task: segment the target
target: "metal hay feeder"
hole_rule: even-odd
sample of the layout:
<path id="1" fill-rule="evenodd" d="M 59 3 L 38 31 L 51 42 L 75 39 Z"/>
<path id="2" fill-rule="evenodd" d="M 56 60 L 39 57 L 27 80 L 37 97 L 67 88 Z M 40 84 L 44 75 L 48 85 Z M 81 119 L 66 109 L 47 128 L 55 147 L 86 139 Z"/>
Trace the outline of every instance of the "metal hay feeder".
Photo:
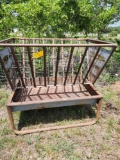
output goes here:
<path id="1" fill-rule="evenodd" d="M 98 92 L 94 86 L 94 84 L 98 78 L 117 46 L 116 44 L 90 39 L 82 39 L 68 38 L 64 39 L 40 38 L 11 38 L 6 40 L 0 41 L 0 63 L 8 81 L 12 89 L 12 94 L 7 104 L 7 108 L 11 126 L 13 131 L 17 134 L 25 134 L 40 131 L 52 130 L 64 128 L 68 128 L 81 126 L 94 124 L 98 119 L 100 114 L 100 110 L 102 105 L 102 95 Z M 33 110 L 45 108 L 60 107 L 67 106 L 80 105 L 82 104 L 97 104 L 97 110 L 95 119 L 89 122 L 64 126 L 58 126 L 47 128 L 41 128 L 30 130 L 20 131 L 15 129 L 14 120 L 12 112 L 17 111 Z M 43 51 L 44 55 L 33 60 L 33 54 L 42 51 Z"/>

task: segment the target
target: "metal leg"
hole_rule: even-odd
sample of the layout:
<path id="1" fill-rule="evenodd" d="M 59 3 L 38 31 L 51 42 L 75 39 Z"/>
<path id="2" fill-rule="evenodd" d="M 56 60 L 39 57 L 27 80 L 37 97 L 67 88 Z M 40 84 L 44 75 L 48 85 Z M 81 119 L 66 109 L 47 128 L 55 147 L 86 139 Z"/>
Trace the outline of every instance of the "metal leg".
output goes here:
<path id="1" fill-rule="evenodd" d="M 11 127 L 14 132 L 14 130 L 15 128 L 13 116 L 12 112 L 11 107 L 8 107 L 7 105 L 7 109 L 10 122 Z"/>
<path id="2" fill-rule="evenodd" d="M 99 119 L 101 107 L 102 107 L 102 99 L 100 99 L 98 103 L 98 106 L 96 114 L 96 121 Z"/>
<path id="3" fill-rule="evenodd" d="M 100 110 L 102 106 L 102 100 L 101 98 L 98 102 L 97 107 L 96 117 L 91 121 L 90 122 L 86 122 L 82 123 L 69 125 L 59 126 L 45 128 L 41 128 L 29 130 L 26 130 L 22 131 L 22 130 L 20 131 L 15 129 L 13 118 L 12 112 L 10 108 L 8 106 L 8 112 L 10 120 L 11 125 L 13 130 L 15 134 L 20 134 L 22 135 L 31 133 L 40 132 L 47 131 L 56 130 L 70 128 L 78 127 L 83 126 L 92 125 L 96 123 L 100 115 Z"/>

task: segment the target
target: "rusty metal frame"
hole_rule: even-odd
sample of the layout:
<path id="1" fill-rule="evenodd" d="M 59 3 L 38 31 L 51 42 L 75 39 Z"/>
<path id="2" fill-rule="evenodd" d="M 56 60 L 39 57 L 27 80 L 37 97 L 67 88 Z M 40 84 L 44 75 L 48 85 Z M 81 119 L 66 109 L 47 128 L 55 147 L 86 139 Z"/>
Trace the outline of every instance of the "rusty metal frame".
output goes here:
<path id="1" fill-rule="evenodd" d="M 60 54 L 61 48 L 68 47 L 70 48 L 70 54 L 69 59 L 67 65 L 67 69 L 66 74 L 63 80 L 63 86 L 67 86 L 67 80 L 71 79 L 68 75 L 68 74 L 70 67 L 71 61 L 75 47 L 79 47 L 85 48 L 83 55 L 81 60 L 76 74 L 73 78 L 73 83 L 72 81 L 71 85 L 76 85 L 76 82 L 79 76 L 79 73 L 81 69 L 89 48 L 90 47 L 96 47 L 97 49 L 92 61 L 90 65 L 87 70 L 87 73 L 86 73 L 81 81 L 80 85 L 84 87 L 90 94 L 89 96 L 85 96 L 69 98 L 57 99 L 48 100 L 48 99 L 40 101 L 24 102 L 13 102 L 13 97 L 14 99 L 15 94 L 17 94 L 17 88 L 14 87 L 8 74 L 3 61 L 1 57 L 0 56 L 0 61 L 5 73 L 13 91 L 13 92 L 7 104 L 7 108 L 11 126 L 12 130 L 17 134 L 25 134 L 43 131 L 56 130 L 60 129 L 76 127 L 90 125 L 95 124 L 98 119 L 100 115 L 100 111 L 102 104 L 102 96 L 96 89 L 93 85 L 101 73 L 112 54 L 115 50 L 117 46 L 116 44 L 97 40 L 89 39 L 83 39 L 67 38 L 64 40 L 68 40 L 72 43 L 68 44 L 49 44 L 45 43 L 39 44 L 41 43 L 33 44 L 26 44 L 18 43 L 20 44 L 15 43 L 17 39 L 22 41 L 25 40 L 39 40 L 43 41 L 45 40 L 49 40 L 53 41 L 53 39 L 53 38 L 12 38 L 1 41 L 0 42 L 0 47 L 10 47 L 12 52 L 11 52 L 15 61 L 15 62 L 20 79 L 22 83 L 22 87 L 28 87 L 27 84 L 27 80 L 22 74 L 20 70 L 20 67 L 17 61 L 18 61 L 14 51 L 15 46 L 16 47 L 23 47 L 27 51 L 30 69 L 31 71 L 32 78 L 30 78 L 31 82 L 31 86 L 33 83 L 33 87 L 37 87 L 36 77 L 34 75 L 34 69 L 33 62 L 31 56 L 31 50 L 29 50 L 33 47 L 39 47 L 43 48 L 44 53 L 43 62 L 43 71 L 44 75 L 43 77 L 39 77 L 39 81 L 43 81 L 43 87 L 47 87 L 47 79 L 49 79 L 52 77 L 47 77 L 46 68 L 46 59 L 47 47 L 55 47 L 57 48 L 56 67 L 54 75 L 54 81 L 53 86 L 57 86 L 58 82 L 60 78 L 57 76 L 58 70 L 58 66 L 60 62 Z M 19 131 L 15 129 L 13 114 L 14 111 L 20 111 L 38 109 L 56 107 L 56 103 L 58 107 L 74 105 L 87 104 L 97 104 L 97 110 L 95 119 L 89 122 L 88 122 L 77 124 L 70 125 L 60 126 L 45 128 L 36 129 L 23 131 Z M 95 79 L 92 83 L 88 81 L 88 76 L 95 61 L 99 53 L 101 47 L 110 47 L 112 48 L 111 53 L 104 65 L 102 67 L 100 71 L 97 75 Z M 74 44 L 73 45 L 72 40 L 79 40 L 79 41 L 83 40 L 88 42 L 90 43 L 84 44 Z M 55 38 L 54 40 L 58 40 L 63 41 L 63 39 Z M 81 87 L 81 92 L 83 92 L 82 88 Z"/>
<path id="2" fill-rule="evenodd" d="M 95 118 L 88 122 L 81 123 L 77 124 L 72 124 L 52 127 L 42 128 L 33 129 L 23 130 L 17 130 L 15 127 L 14 123 L 13 112 L 19 110 L 19 109 L 17 108 L 22 107 L 26 110 L 36 109 L 40 109 L 45 108 L 45 104 L 48 103 L 52 103 L 53 106 L 55 102 L 56 103 L 60 104 L 58 103 L 63 101 L 67 103 L 67 99 L 61 100 L 62 101 L 58 100 L 48 101 L 44 100 L 42 103 L 42 107 L 40 107 L 40 104 L 41 102 L 32 101 L 32 105 L 30 101 L 29 103 L 24 102 L 20 103 L 22 102 L 13 103 L 12 100 L 13 96 L 14 98 L 15 92 L 14 90 L 13 93 L 12 93 L 7 105 L 7 109 L 10 121 L 10 123 L 12 130 L 15 134 L 19 134 L 22 135 L 31 133 L 47 131 L 63 129 L 70 128 L 78 127 L 83 126 L 92 125 L 96 123 L 100 115 L 100 111 L 102 106 L 102 95 L 94 88 L 92 84 L 88 83 L 83 85 L 85 86 L 85 88 L 94 96 L 82 97 L 78 99 L 77 98 L 69 99 L 70 102 L 74 101 L 74 104 L 91 104 L 89 103 L 93 104 L 95 103 L 97 107 L 96 115 Z M 30 105 L 35 106 L 36 104 L 36 107 L 34 107 L 30 108 Z M 25 106 L 29 108 L 28 109 L 24 108 Z M 70 105 L 72 105 L 71 103 Z M 59 108 L 59 105 L 58 106 Z"/>
<path id="3" fill-rule="evenodd" d="M 91 125 L 95 124 L 98 120 L 100 115 L 100 111 L 102 106 L 102 99 L 101 99 L 99 100 L 98 101 L 97 108 L 96 117 L 91 121 L 77 124 L 73 124 L 58 126 L 53 127 L 41 128 L 27 130 L 23 130 L 22 132 L 22 130 L 18 130 L 15 128 L 13 115 L 10 107 L 7 106 L 8 116 L 9 114 L 10 123 L 12 130 L 15 134 L 18 134 L 23 135 L 33 133 L 47 131 L 57 130 L 62 129 L 73 128 L 78 127 Z"/>

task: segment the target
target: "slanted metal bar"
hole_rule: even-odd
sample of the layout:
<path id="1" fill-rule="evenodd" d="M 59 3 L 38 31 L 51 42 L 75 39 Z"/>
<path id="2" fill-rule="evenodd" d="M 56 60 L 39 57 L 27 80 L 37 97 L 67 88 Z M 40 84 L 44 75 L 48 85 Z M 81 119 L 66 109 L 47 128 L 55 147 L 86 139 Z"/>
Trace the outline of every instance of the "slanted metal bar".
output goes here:
<path id="1" fill-rule="evenodd" d="M 14 87 L 8 74 L 6 69 L 4 65 L 4 63 L 1 57 L 0 56 L 0 60 L 2 67 L 3 68 L 7 78 L 12 89 L 13 91 L 14 89 Z"/>
<path id="2" fill-rule="evenodd" d="M 43 49 L 44 57 L 43 55 L 44 61 L 44 86 L 46 86 L 46 47 L 43 47 Z"/>
<path id="3" fill-rule="evenodd" d="M 112 43 L 103 41 L 90 38 L 86 38 L 86 42 L 87 41 L 98 44 L 110 44 Z"/>
<path id="4" fill-rule="evenodd" d="M 60 47 L 58 47 L 57 60 L 56 65 L 55 78 L 55 85 L 54 83 L 55 87 L 57 83 L 57 75 L 59 62 L 60 56 Z"/>
<path id="5" fill-rule="evenodd" d="M 64 85 L 66 84 L 67 77 L 70 65 L 73 53 L 74 47 L 71 47 L 71 50 L 69 60 L 67 68 L 67 70 L 65 78 Z"/>
<path id="6" fill-rule="evenodd" d="M 22 82 L 23 87 L 25 88 L 26 87 L 23 79 L 22 74 L 20 70 L 17 58 L 14 51 L 13 47 L 10 47 L 11 49 L 12 54 L 14 58 L 14 59 L 17 69 L 18 72 L 21 80 Z"/>
<path id="7" fill-rule="evenodd" d="M 111 57 L 113 53 L 116 49 L 116 47 L 113 47 L 110 55 L 108 58 L 100 71 L 93 82 L 93 84 L 94 84 L 100 75 L 107 63 Z"/>
<path id="8" fill-rule="evenodd" d="M 75 84 L 76 81 L 81 68 L 86 55 L 88 48 L 89 47 L 86 47 L 84 53 L 84 54 L 81 61 L 79 66 L 78 71 L 76 74 L 73 84 Z"/>
<path id="9" fill-rule="evenodd" d="M 99 46 L 97 50 L 97 51 L 91 63 L 87 72 L 83 81 L 83 83 L 84 83 L 92 67 L 97 56 L 99 52 L 100 48 Z"/>
<path id="10" fill-rule="evenodd" d="M 34 76 L 34 72 L 32 60 L 31 56 L 30 49 L 31 48 L 27 47 L 28 54 L 29 62 L 31 70 L 33 81 L 34 87 L 36 87 L 35 77 Z"/>
<path id="11" fill-rule="evenodd" d="M 1 39 L 0 43 L 4 43 L 13 42 L 11 41 L 16 39 L 13 38 L 10 38 L 2 40 Z"/>
<path id="12" fill-rule="evenodd" d="M 73 58 L 71 64 L 72 65 L 72 69 L 71 82 L 73 81 L 74 68 L 73 65 Z M 70 44 L 74 43 L 73 42 L 72 38 L 71 40 L 70 38 Z"/>

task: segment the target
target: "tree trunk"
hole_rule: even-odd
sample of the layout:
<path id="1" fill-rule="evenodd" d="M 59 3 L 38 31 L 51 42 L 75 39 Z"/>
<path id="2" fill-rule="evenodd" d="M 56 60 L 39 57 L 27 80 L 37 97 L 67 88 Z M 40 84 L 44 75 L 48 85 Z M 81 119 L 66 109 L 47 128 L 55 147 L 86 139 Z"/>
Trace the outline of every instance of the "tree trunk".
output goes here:
<path id="1" fill-rule="evenodd" d="M 98 31 L 98 38 L 100 41 L 100 31 Z"/>

